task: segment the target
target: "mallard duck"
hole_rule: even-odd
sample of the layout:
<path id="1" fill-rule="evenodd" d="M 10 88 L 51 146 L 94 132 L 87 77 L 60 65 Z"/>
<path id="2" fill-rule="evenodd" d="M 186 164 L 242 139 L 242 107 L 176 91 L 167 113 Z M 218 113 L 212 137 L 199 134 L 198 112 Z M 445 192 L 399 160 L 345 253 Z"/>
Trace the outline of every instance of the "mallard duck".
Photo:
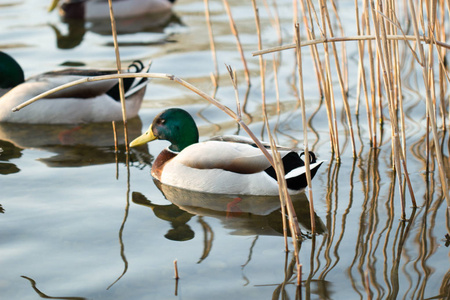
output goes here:
<path id="1" fill-rule="evenodd" d="M 44 92 L 63 84 L 83 78 L 118 73 L 114 70 L 78 69 L 74 68 L 44 73 L 25 80 L 23 71 L 19 64 L 9 55 L 0 51 L 0 122 L 47 124 L 58 124 L 104 122 L 116 120 L 122 120 L 122 113 L 117 79 L 85 83 L 57 92 L 26 107 L 16 112 L 11 112 L 14 107 Z M 137 115 L 144 96 L 148 78 L 130 78 L 124 80 L 127 117 L 131 118 Z M 135 61 L 129 67 L 129 71 L 145 73 L 149 71 L 150 65 L 146 67 L 139 61 Z"/>
<path id="2" fill-rule="evenodd" d="M 261 151 L 256 147 L 251 139 L 235 136 L 216 137 L 204 142 L 199 142 L 199 133 L 195 122 L 190 114 L 183 109 L 173 108 L 164 111 L 157 115 L 147 131 L 130 143 L 131 148 L 157 139 L 170 141 L 171 145 L 162 151 L 154 162 L 152 168 L 151 173 L 154 178 L 164 184 L 194 191 L 223 194 L 252 195 L 278 195 L 278 187 L 275 171 Z M 307 186 L 304 161 L 298 153 L 281 146 L 279 150 L 283 160 L 289 194 L 298 193 Z M 311 176 L 315 175 L 323 161 L 317 161 L 314 154 L 310 151 L 310 162 Z"/>
<path id="3" fill-rule="evenodd" d="M 62 2 L 59 11 L 61 16 L 70 19 L 95 19 L 110 18 L 109 5 L 107 0 L 53 0 L 48 10 L 50 11 L 54 10 L 59 3 Z M 114 15 L 118 18 L 128 18 L 141 15 L 161 13 L 170 11 L 175 1 L 176 0 L 113 0 Z"/>

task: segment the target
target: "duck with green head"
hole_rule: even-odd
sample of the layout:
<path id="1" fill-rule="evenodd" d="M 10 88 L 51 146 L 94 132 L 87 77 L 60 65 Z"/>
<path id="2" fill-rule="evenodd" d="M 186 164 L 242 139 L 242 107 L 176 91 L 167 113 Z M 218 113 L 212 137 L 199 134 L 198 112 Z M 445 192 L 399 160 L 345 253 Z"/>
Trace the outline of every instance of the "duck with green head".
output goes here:
<path id="1" fill-rule="evenodd" d="M 56 92 L 16 112 L 12 112 L 13 108 L 42 93 L 59 86 L 79 79 L 118 73 L 113 69 L 102 70 L 96 69 L 78 69 L 72 68 L 44 73 L 25 80 L 23 70 L 17 61 L 9 55 L 0 51 L 0 122 L 44 124 L 65 124 L 118 121 L 122 119 L 122 110 L 117 79 L 108 80 L 85 83 Z M 148 78 L 126 78 L 124 83 L 127 117 L 131 118 L 137 116 L 143 99 L 148 82 Z M 149 72 L 150 64 L 146 67 L 139 61 L 135 61 L 128 67 L 131 72 L 145 73 Z"/>
<path id="2" fill-rule="evenodd" d="M 201 192 L 224 194 L 253 195 L 278 195 L 278 185 L 275 171 L 261 150 L 257 148 L 252 140 L 237 136 L 230 136 L 216 137 L 204 142 L 199 142 L 199 136 L 197 127 L 191 115 L 184 110 L 177 108 L 170 108 L 157 115 L 147 131 L 130 143 L 131 147 L 139 146 L 157 139 L 170 141 L 171 145 L 160 153 L 153 164 L 151 172 L 152 176 L 163 184 Z M 279 147 L 279 152 L 283 160 L 285 175 L 289 193 L 294 194 L 298 193 L 307 186 L 304 162 L 299 154 L 285 147 Z M 315 175 L 323 161 L 317 161 L 315 155 L 310 151 L 310 161 L 311 177 Z"/>

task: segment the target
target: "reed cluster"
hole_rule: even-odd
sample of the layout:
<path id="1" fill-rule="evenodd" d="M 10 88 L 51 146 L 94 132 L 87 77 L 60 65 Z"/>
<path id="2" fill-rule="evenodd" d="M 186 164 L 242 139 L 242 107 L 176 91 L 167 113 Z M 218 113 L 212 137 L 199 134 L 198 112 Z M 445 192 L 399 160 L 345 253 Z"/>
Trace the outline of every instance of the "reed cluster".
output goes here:
<path id="1" fill-rule="evenodd" d="M 408 55 L 413 57 L 417 68 L 423 72 L 424 99 L 427 109 L 425 115 L 427 126 L 427 136 L 431 130 L 431 139 L 427 144 L 427 156 L 431 161 L 436 160 L 443 190 L 448 204 L 450 204 L 445 166 L 441 152 L 437 150 L 433 156 L 429 150 L 434 147 L 440 148 L 438 129 L 446 130 L 448 122 L 448 87 L 449 77 L 445 54 L 450 45 L 444 42 L 449 33 L 445 31 L 448 27 L 449 3 L 444 1 L 422 1 L 418 4 L 412 1 L 355 1 L 354 6 L 357 36 L 345 36 L 344 30 L 339 26 L 341 36 L 336 36 L 330 16 L 340 24 L 340 18 L 336 9 L 337 2 L 319 1 L 318 4 L 310 0 L 300 1 L 304 38 L 301 47 L 309 46 L 320 93 L 324 98 L 326 105 L 330 138 L 330 146 L 336 159 L 340 159 L 339 131 L 336 112 L 336 101 L 342 101 L 345 111 L 348 129 L 354 156 L 356 156 L 356 148 L 352 120 L 352 116 L 359 115 L 359 99 L 363 99 L 365 105 L 370 147 L 378 148 L 381 142 L 379 135 L 387 120 L 390 126 L 392 149 L 392 166 L 396 172 L 402 201 L 402 216 L 405 217 L 405 194 L 404 183 L 408 188 L 412 204 L 416 206 L 413 188 L 409 179 L 406 158 L 406 144 L 404 104 L 403 78 L 401 68 L 403 60 L 402 55 Z M 357 42 L 359 59 L 358 64 L 357 103 L 349 103 L 347 96 L 349 92 L 348 71 L 345 43 Z M 254 52 L 254 56 L 296 48 L 296 44 L 289 44 Z M 340 96 L 335 95 L 333 85 L 337 78 L 341 92 Z M 342 45 L 340 53 L 337 47 L 338 41 Z M 299 15 L 294 15 L 294 22 L 299 19 Z M 388 115 L 385 115 L 384 107 L 387 107 Z M 350 106 L 356 108 L 352 113 Z M 408 52 L 401 52 L 406 48 Z M 294 0 L 295 7 L 298 1 Z"/>

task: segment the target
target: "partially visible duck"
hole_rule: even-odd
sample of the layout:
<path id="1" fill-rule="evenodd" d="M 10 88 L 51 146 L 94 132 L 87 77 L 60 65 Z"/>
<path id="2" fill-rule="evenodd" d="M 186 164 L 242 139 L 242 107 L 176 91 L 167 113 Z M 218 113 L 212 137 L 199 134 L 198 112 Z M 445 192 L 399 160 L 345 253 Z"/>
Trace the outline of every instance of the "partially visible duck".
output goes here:
<path id="1" fill-rule="evenodd" d="M 25 80 L 21 66 L 9 55 L 0 51 L 0 122 L 47 124 L 58 124 L 104 122 L 116 120 L 122 120 L 122 112 L 117 79 L 85 83 L 57 92 L 26 107 L 16 112 L 11 112 L 14 107 L 46 91 L 64 84 L 83 78 L 118 73 L 112 69 L 105 70 L 89 69 L 69 69 L 44 73 Z M 143 99 L 149 78 L 130 78 L 124 80 L 127 118 L 137 116 Z M 145 73 L 149 72 L 150 64 L 146 67 L 139 61 L 135 61 L 129 67 L 129 71 Z"/>
<path id="2" fill-rule="evenodd" d="M 108 0 L 53 0 L 48 10 L 51 11 L 61 2 L 59 10 L 60 15 L 69 19 L 95 19 L 108 18 L 110 17 Z M 155 14 L 170 11 L 175 1 L 176 0 L 113 0 L 113 4 L 114 14 L 116 18 L 126 18 L 148 14 Z"/>
<path id="3" fill-rule="evenodd" d="M 147 131 L 130 143 L 131 147 L 139 146 L 156 139 L 166 140 L 172 142 L 170 146 L 162 151 L 154 162 L 151 173 L 154 178 L 164 184 L 194 191 L 222 194 L 251 195 L 275 195 L 279 194 L 275 171 L 261 151 L 256 147 L 251 139 L 235 136 L 218 137 L 204 142 L 199 142 L 199 135 L 197 127 L 191 115 L 184 110 L 177 108 L 170 108 L 157 115 Z M 289 193 L 294 194 L 298 193 L 307 186 L 304 162 L 299 154 L 284 147 L 280 147 L 279 151 L 283 161 L 286 179 Z M 322 162 L 316 160 L 314 153 L 310 152 L 310 161 L 311 177 L 315 175 Z"/>

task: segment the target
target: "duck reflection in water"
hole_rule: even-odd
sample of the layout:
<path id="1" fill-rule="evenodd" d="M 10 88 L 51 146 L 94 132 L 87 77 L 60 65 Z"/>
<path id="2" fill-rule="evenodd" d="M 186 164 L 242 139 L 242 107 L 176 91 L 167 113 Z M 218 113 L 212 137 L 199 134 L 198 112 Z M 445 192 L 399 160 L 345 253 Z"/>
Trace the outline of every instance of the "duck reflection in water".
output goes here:
<path id="1" fill-rule="evenodd" d="M 125 151 L 122 122 L 116 122 L 117 138 L 119 144 L 118 153 L 115 152 L 113 127 L 109 121 L 105 123 L 94 123 L 70 125 L 57 125 L 39 124 L 35 125 L 29 124 L 0 123 L 0 148 L 2 151 L 0 154 L 0 174 L 9 174 L 21 171 L 14 164 L 5 162 L 22 156 L 23 149 L 37 149 L 45 151 L 45 157 L 49 151 L 57 155 L 38 159 L 49 167 L 75 167 L 113 163 L 117 162 L 125 162 Z M 142 128 L 141 118 L 137 117 L 127 120 L 129 138 L 140 135 Z M 148 164 L 151 162 L 152 158 L 147 149 L 143 148 L 132 153 L 130 161 Z"/>
<path id="2" fill-rule="evenodd" d="M 137 204 L 149 207 L 153 210 L 154 215 L 160 219 L 168 222 L 171 224 L 172 228 L 164 235 L 167 239 L 175 241 L 185 241 L 190 240 L 195 236 L 194 232 L 187 223 L 189 222 L 194 215 L 187 212 L 181 209 L 177 206 L 173 204 L 169 205 L 160 205 L 154 204 L 145 197 L 145 196 L 138 192 L 132 192 L 132 201 Z"/>
<path id="3" fill-rule="evenodd" d="M 13 143 L 6 141 L 0 140 L 0 175 L 4 175 L 17 173 L 21 170 L 13 163 L 8 162 L 9 160 L 19 158 L 22 156 L 22 149 L 18 147 L 16 147 Z"/>
<path id="4" fill-rule="evenodd" d="M 194 238 L 194 233 L 188 223 L 195 215 L 202 217 L 212 217 L 220 220 L 225 228 L 231 230 L 230 235 L 260 235 L 283 236 L 283 223 L 279 200 L 278 196 L 243 196 L 203 193 L 186 190 L 162 184 L 158 180 L 153 180 L 164 196 L 173 204 L 167 205 L 155 205 L 139 192 L 133 192 L 132 199 L 134 203 L 150 207 L 158 218 L 169 222 L 173 228 L 164 236 L 170 240 L 185 241 Z M 302 192 L 297 195 L 291 196 L 300 226 L 303 231 L 303 238 L 308 238 L 311 230 L 309 204 L 306 194 Z M 326 230 L 325 226 L 319 217 L 315 215 L 317 234 L 323 234 Z M 200 220 L 205 234 L 213 230 L 204 221 Z"/>

